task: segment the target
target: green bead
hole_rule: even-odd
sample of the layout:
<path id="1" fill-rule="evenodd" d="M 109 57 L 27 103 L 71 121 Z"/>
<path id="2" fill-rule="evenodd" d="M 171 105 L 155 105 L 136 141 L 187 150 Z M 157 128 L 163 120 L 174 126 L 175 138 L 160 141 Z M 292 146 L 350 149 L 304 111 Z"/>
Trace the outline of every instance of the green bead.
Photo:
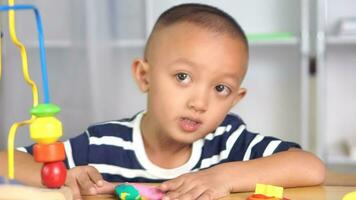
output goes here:
<path id="1" fill-rule="evenodd" d="M 119 184 L 119 185 L 115 187 L 115 193 L 118 198 L 118 199 L 123 200 L 141 200 L 140 194 L 139 194 L 138 190 L 136 190 L 134 186 L 127 184 Z"/>
<path id="2" fill-rule="evenodd" d="M 60 109 L 57 105 L 53 104 L 38 104 L 38 105 L 32 108 L 30 112 L 33 116 L 34 115 L 38 117 L 55 116 L 59 111 L 60 113 Z"/>

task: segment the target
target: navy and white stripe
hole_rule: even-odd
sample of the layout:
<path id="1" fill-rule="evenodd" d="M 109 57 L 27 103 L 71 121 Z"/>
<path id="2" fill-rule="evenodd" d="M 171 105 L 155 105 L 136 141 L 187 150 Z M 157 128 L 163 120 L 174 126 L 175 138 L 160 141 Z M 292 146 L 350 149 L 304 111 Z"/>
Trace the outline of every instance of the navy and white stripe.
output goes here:
<path id="1" fill-rule="evenodd" d="M 182 174 L 211 167 L 220 163 L 235 161 L 245 161 L 257 158 L 271 155 L 278 152 L 287 150 L 292 147 L 301 147 L 297 144 L 280 140 L 276 138 L 264 136 L 247 131 L 244 123 L 238 116 L 230 114 L 226 116 L 223 122 L 214 132 L 210 133 L 203 138 L 193 143 L 191 156 L 185 164 L 177 168 L 171 169 L 165 169 L 158 166 L 151 162 L 145 152 L 140 127 L 141 118 L 143 115 L 143 111 L 132 118 L 118 121 L 110 121 L 93 125 L 86 130 L 83 134 L 64 142 L 65 150 L 67 158 L 65 162 L 68 168 L 84 165 L 89 165 L 95 167 L 103 176 L 105 180 L 116 182 L 159 182 L 176 177 Z M 20 149 L 32 153 L 32 146 Z"/>

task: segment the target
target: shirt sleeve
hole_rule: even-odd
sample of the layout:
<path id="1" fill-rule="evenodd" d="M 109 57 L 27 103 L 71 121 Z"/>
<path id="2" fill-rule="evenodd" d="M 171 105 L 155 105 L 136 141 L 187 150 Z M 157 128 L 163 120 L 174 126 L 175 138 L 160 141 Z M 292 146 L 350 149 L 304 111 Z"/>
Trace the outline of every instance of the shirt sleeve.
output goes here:
<path id="1" fill-rule="evenodd" d="M 69 169 L 77 166 L 86 165 L 88 164 L 88 154 L 89 140 L 89 136 L 87 132 L 85 132 L 75 137 L 70 139 L 63 142 L 65 149 L 66 158 L 65 158 L 64 162 L 67 168 Z M 34 144 L 25 147 L 21 147 L 17 148 L 17 150 L 29 153 L 29 154 L 33 155 L 33 146 Z"/>
<path id="2" fill-rule="evenodd" d="M 263 157 L 269 156 L 276 153 L 289 150 L 291 148 L 301 148 L 299 144 L 292 142 L 286 141 L 270 136 L 266 136 L 248 131 L 245 124 L 238 116 L 234 116 L 234 118 L 230 118 L 230 123 L 232 126 L 232 130 L 227 135 L 231 138 L 231 136 L 236 135 L 234 139 L 233 138 L 233 143 L 228 158 L 229 161 L 245 161 Z"/>
<path id="3" fill-rule="evenodd" d="M 70 139 L 64 142 L 65 149 L 66 153 L 66 160 L 68 164 L 68 168 L 72 168 L 77 166 L 88 165 L 88 161 L 89 141 L 89 136 L 88 132 L 84 132 L 78 136 Z"/>
<path id="4" fill-rule="evenodd" d="M 286 141 L 281 140 L 277 138 L 269 136 L 265 136 L 255 133 L 250 132 L 245 129 L 241 134 L 239 138 L 236 142 L 233 147 L 230 155 L 230 159 L 236 160 L 236 159 L 244 161 L 250 160 L 263 157 L 269 156 L 276 153 L 289 150 L 291 148 L 302 148 L 297 143 Z"/>

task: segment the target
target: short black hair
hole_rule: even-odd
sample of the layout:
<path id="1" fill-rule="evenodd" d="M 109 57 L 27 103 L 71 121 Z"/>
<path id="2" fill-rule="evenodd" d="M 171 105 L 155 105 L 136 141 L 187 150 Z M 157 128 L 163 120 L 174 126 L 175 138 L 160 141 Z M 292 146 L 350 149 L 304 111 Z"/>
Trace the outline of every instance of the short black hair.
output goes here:
<path id="1" fill-rule="evenodd" d="M 243 30 L 236 20 L 229 15 L 225 12 L 213 6 L 195 3 L 187 3 L 174 6 L 162 13 L 157 20 L 154 26 L 146 44 L 145 51 L 145 57 L 146 57 L 148 49 L 149 44 L 153 34 L 162 27 L 166 27 L 180 22 L 189 22 L 215 32 L 220 33 L 225 33 L 233 37 L 239 38 L 243 42 L 245 47 L 248 53 L 248 41 L 246 36 Z"/>

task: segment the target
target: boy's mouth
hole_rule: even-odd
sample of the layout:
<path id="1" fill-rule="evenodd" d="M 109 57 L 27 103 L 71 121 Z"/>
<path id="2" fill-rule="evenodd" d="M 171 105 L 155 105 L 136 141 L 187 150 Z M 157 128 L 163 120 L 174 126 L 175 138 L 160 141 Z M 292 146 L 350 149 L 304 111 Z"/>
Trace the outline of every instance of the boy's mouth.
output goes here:
<path id="1" fill-rule="evenodd" d="M 197 130 L 200 126 L 201 125 L 201 121 L 197 119 L 194 119 L 186 117 L 182 117 L 181 119 L 180 117 L 180 121 L 179 124 L 183 131 L 189 132 L 193 132 Z"/>

